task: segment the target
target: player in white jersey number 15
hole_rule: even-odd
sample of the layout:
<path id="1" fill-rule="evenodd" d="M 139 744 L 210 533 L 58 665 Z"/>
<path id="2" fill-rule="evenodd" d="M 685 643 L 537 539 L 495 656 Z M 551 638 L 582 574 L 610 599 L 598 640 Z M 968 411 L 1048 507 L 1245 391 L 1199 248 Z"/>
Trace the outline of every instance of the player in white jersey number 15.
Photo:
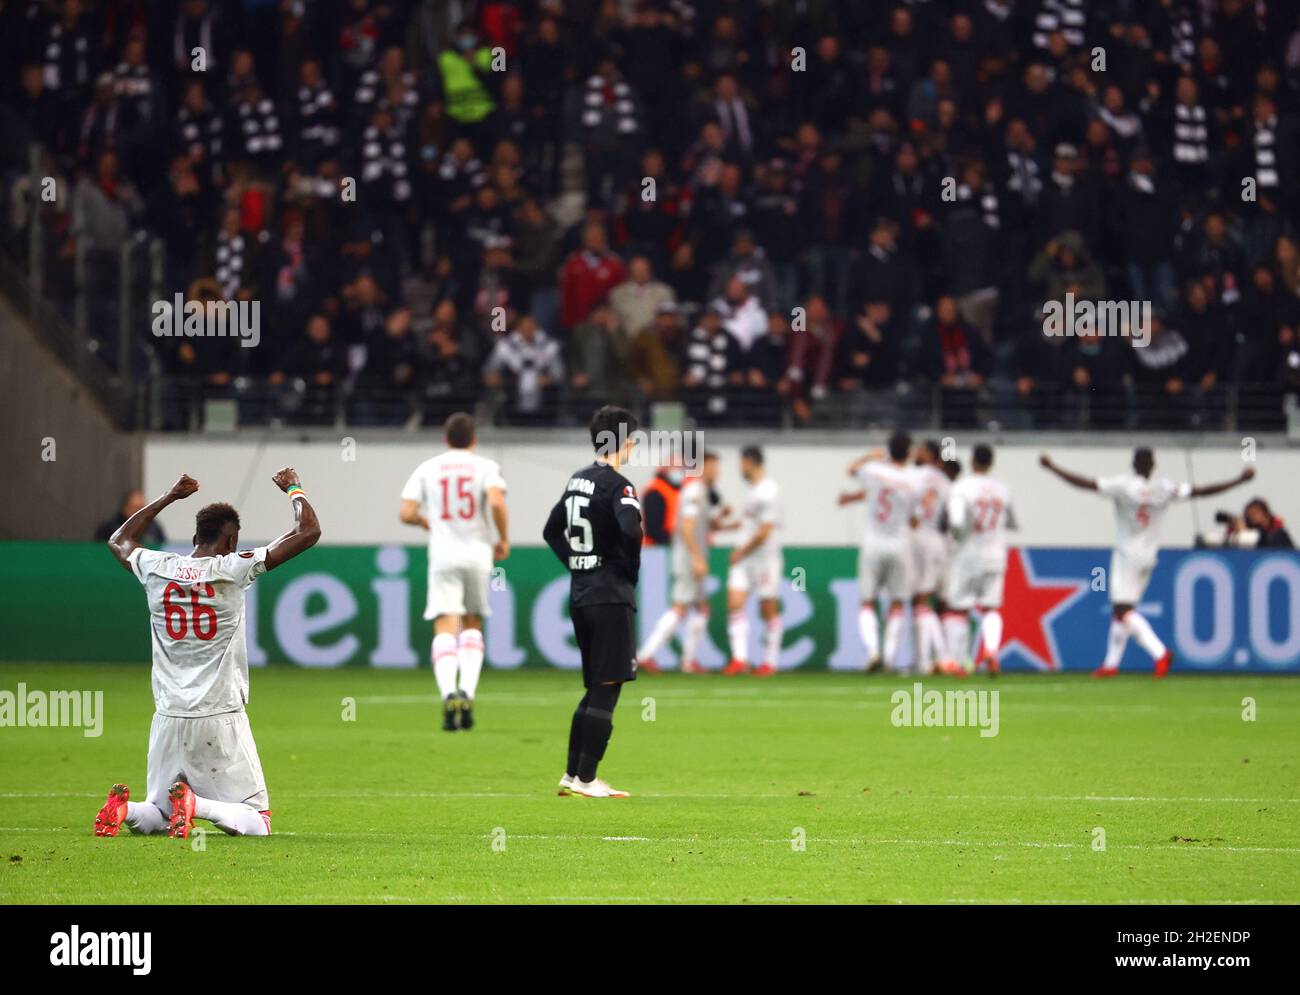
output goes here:
<path id="1" fill-rule="evenodd" d="M 444 425 L 448 451 L 419 464 L 401 491 L 400 520 L 428 531 L 428 596 L 424 618 L 433 621 L 432 664 L 443 707 L 443 730 L 448 731 L 469 730 L 474 724 L 473 707 L 484 658 L 483 619 L 490 614 L 489 591 L 493 563 L 504 560 L 509 552 L 506 486 L 497 463 L 476 453 L 476 433 L 474 420 L 468 413 L 454 413 Z"/>
<path id="2" fill-rule="evenodd" d="M 1155 463 L 1151 449 L 1141 446 L 1133 453 L 1132 473 L 1094 479 L 1064 470 L 1045 454 L 1040 457 L 1041 465 L 1075 487 L 1098 492 L 1114 501 L 1117 535 L 1106 584 L 1113 609 L 1105 658 L 1093 677 L 1111 677 L 1118 673 L 1122 656 L 1130 634 L 1153 657 L 1155 677 L 1163 677 L 1173 664 L 1173 656 L 1138 608 L 1157 560 L 1160 526 L 1167 508 L 1173 501 L 1218 494 L 1253 478 L 1254 470 L 1248 467 L 1236 478 L 1198 488 L 1186 483 L 1177 484 L 1165 478 L 1153 478 Z"/>
<path id="3" fill-rule="evenodd" d="M 271 827 L 268 796 L 260 762 L 245 710 L 249 687 L 244 617 L 244 591 L 261 575 L 312 547 L 320 537 L 319 523 L 293 468 L 282 469 L 273 476 L 274 483 L 291 498 L 295 527 L 265 547 L 238 551 L 240 520 L 236 509 L 225 503 L 208 504 L 196 513 L 192 552 L 187 555 L 149 550 L 138 543 L 161 509 L 198 491 L 199 482 L 183 474 L 169 491 L 130 517 L 107 542 L 114 556 L 145 587 L 152 629 L 152 680 L 155 709 L 148 746 L 146 799 L 132 802 L 126 784 L 115 784 L 94 822 L 95 836 L 116 836 L 124 823 L 135 833 L 189 837 L 195 818 L 209 821 L 231 835 L 267 836 Z"/>

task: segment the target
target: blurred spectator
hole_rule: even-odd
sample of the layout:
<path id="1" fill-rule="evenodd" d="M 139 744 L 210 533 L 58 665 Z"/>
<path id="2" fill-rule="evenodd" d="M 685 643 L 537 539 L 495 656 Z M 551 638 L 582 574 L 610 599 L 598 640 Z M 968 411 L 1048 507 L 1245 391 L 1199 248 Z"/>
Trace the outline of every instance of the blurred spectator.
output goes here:
<path id="1" fill-rule="evenodd" d="M 94 539 L 101 542 L 108 540 L 125 521 L 146 506 L 147 501 L 143 492 L 138 489 L 132 489 L 124 495 L 116 513 L 103 521 L 96 529 Z M 165 545 L 167 541 L 165 533 L 160 524 L 154 519 L 145 529 L 139 540 L 142 545 L 151 548 L 159 548 Z"/>
<path id="2" fill-rule="evenodd" d="M 944 424 L 969 427 L 976 425 L 976 412 L 980 394 L 988 369 L 988 352 L 977 333 L 961 321 L 955 298 L 944 296 L 937 300 L 923 346 L 926 358 L 925 368 L 941 390 L 942 419 Z"/>
<path id="3" fill-rule="evenodd" d="M 671 287 L 655 279 L 650 260 L 642 255 L 630 259 L 627 270 L 627 279 L 614 288 L 609 295 L 609 302 L 624 335 L 628 337 L 634 336 L 651 324 L 658 310 L 662 305 L 673 302 L 675 296 Z"/>
<path id="4" fill-rule="evenodd" d="M 679 308 L 674 302 L 666 301 L 658 306 L 652 323 L 633 336 L 629 344 L 627 358 L 628 370 L 643 398 L 650 402 L 670 400 L 677 397 L 681 384 L 681 357 L 685 347 Z"/>
<path id="5" fill-rule="evenodd" d="M 582 247 L 570 255 L 564 264 L 560 282 L 561 298 L 561 324 L 566 329 L 570 329 L 587 317 L 596 305 L 605 301 L 610 291 L 624 280 L 626 272 L 622 259 L 608 249 L 605 228 L 597 223 L 587 223 L 582 232 Z"/>
<path id="6" fill-rule="evenodd" d="M 569 381 L 573 394 L 584 406 L 591 403 L 607 403 L 626 405 L 632 403 L 631 386 L 627 372 L 628 337 L 614 308 L 608 303 L 597 305 L 590 315 L 576 326 L 571 335 L 568 348 Z"/>
<path id="7" fill-rule="evenodd" d="M 486 385 L 503 390 L 505 394 L 504 415 L 509 424 L 542 424 L 554 421 L 557 405 L 557 389 L 564 376 L 564 366 L 559 343 L 538 327 L 529 315 L 518 319 L 515 329 L 497 341 L 484 367 L 484 381 Z"/>

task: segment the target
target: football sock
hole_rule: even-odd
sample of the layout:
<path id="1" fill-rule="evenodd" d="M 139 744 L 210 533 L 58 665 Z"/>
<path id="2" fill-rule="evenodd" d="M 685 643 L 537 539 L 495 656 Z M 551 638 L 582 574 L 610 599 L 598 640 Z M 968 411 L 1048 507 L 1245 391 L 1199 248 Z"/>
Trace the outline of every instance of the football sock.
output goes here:
<path id="1" fill-rule="evenodd" d="M 783 633 L 783 624 L 780 615 L 767 620 L 765 626 L 764 655 L 763 662 L 774 666 L 778 665 Z"/>
<path id="2" fill-rule="evenodd" d="M 132 832 L 142 834 L 153 834 L 165 831 L 169 825 L 169 814 L 164 814 L 155 804 L 148 802 L 135 802 L 127 801 L 126 823 Z"/>
<path id="3" fill-rule="evenodd" d="M 1003 631 L 1003 620 L 999 611 L 995 609 L 990 609 L 985 612 L 981 627 L 982 638 L 984 647 L 988 653 L 996 655 L 1000 649 Z"/>
<path id="4" fill-rule="evenodd" d="M 456 636 L 448 633 L 435 635 L 432 645 L 433 669 L 440 696 L 444 700 L 457 690 L 457 671 L 459 663 Z"/>
<path id="5" fill-rule="evenodd" d="M 730 613 L 728 617 L 728 634 L 732 659 L 742 662 L 748 662 L 748 619 L 743 608 L 741 610 Z"/>
<path id="6" fill-rule="evenodd" d="M 951 654 L 947 647 L 945 634 L 938 613 L 927 605 L 923 618 L 923 622 L 929 634 L 930 660 L 930 668 L 932 672 L 935 663 L 949 659 Z"/>
<path id="7" fill-rule="evenodd" d="M 1103 668 L 1107 670 L 1115 670 L 1119 668 L 1122 656 L 1129 637 L 1129 631 L 1121 620 L 1112 618 L 1108 634 L 1106 654 L 1103 663 Z"/>
<path id="8" fill-rule="evenodd" d="M 884 660 L 887 667 L 892 670 L 897 668 L 897 656 L 904 623 L 904 614 L 901 608 L 894 607 L 890 609 L 886 622 L 884 640 Z"/>
<path id="9" fill-rule="evenodd" d="M 637 653 L 638 660 L 650 659 L 665 645 L 680 621 L 680 616 L 676 610 L 669 608 L 656 623 L 649 636 Z"/>
<path id="10" fill-rule="evenodd" d="M 877 614 L 874 605 L 861 605 L 858 619 L 860 636 L 865 647 L 868 662 L 873 661 L 878 657 L 880 652 L 879 639 L 879 628 Z"/>
<path id="11" fill-rule="evenodd" d="M 621 684 L 596 686 L 588 691 L 588 703 L 582 718 L 581 744 L 577 767 L 577 776 L 584 782 L 591 782 L 596 776 L 598 765 L 603 757 L 612 732 L 612 715 L 620 693 Z"/>
<path id="12" fill-rule="evenodd" d="M 969 618 L 964 612 L 950 611 L 944 613 L 943 624 L 945 635 L 945 644 L 950 660 L 964 666 L 970 662 L 970 649 L 971 635 Z"/>
<path id="13" fill-rule="evenodd" d="M 458 644 L 458 657 L 460 681 L 460 687 L 470 699 L 474 699 L 482 670 L 484 654 L 484 645 L 482 631 L 475 629 L 463 629 L 460 634 Z"/>
<path id="14" fill-rule="evenodd" d="M 209 821 L 228 834 L 240 836 L 266 836 L 270 834 L 269 826 L 259 811 L 244 803 L 228 803 L 206 799 L 195 795 L 195 817 Z"/>
<path id="15" fill-rule="evenodd" d="M 941 657 L 940 646 L 942 634 L 935 614 L 928 604 L 914 605 L 914 670 L 922 675 L 932 673 L 937 659 Z"/>
<path id="16" fill-rule="evenodd" d="M 582 739 L 583 717 L 589 702 L 589 692 L 583 696 L 574 713 L 571 722 L 566 769 L 566 775 L 572 778 L 577 774 Z"/>
<path id="17" fill-rule="evenodd" d="M 708 622 L 708 612 L 696 610 L 688 614 L 682 645 L 682 663 L 697 661 L 699 646 Z"/>
<path id="18" fill-rule="evenodd" d="M 1166 651 L 1165 645 L 1157 636 L 1147 620 L 1135 610 L 1129 610 L 1123 617 L 1123 621 L 1140 646 L 1155 659 L 1163 656 Z"/>

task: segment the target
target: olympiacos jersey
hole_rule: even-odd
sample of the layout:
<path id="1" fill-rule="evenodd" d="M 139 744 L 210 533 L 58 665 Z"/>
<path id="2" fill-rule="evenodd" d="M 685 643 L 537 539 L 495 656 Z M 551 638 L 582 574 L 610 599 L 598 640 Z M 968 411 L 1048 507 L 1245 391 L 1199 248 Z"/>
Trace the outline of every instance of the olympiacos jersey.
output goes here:
<path id="1" fill-rule="evenodd" d="M 494 532 L 489 516 L 487 493 L 492 488 L 506 489 L 506 485 L 496 462 L 469 450 L 451 449 L 418 465 L 401 492 L 401 499 L 418 501 L 429 526 L 429 561 L 431 566 L 447 564 L 466 565 L 490 564 Z"/>
<path id="2" fill-rule="evenodd" d="M 135 548 L 128 559 L 132 570 L 145 589 L 152 630 L 152 684 L 156 710 L 159 714 L 180 717 L 201 717 L 243 710 L 248 698 L 249 686 L 245 623 L 245 590 L 265 571 L 266 547 L 218 556 L 200 557 Z"/>
<path id="3" fill-rule="evenodd" d="M 1133 474 L 1100 478 L 1097 482 L 1099 492 L 1111 498 L 1114 503 L 1117 528 L 1116 550 L 1138 561 L 1153 562 L 1157 558 L 1160 528 L 1167 509 L 1174 501 L 1189 498 L 1192 488 L 1188 483 L 1177 484 L 1165 478 L 1149 479 Z"/>
<path id="4" fill-rule="evenodd" d="M 1004 483 L 986 474 L 972 473 L 962 477 L 950 487 L 947 507 L 949 530 L 958 542 L 958 559 L 970 563 L 976 562 L 989 569 L 999 570 L 1004 568 L 1007 556 L 1006 530 L 1013 518 L 1010 493 Z"/>

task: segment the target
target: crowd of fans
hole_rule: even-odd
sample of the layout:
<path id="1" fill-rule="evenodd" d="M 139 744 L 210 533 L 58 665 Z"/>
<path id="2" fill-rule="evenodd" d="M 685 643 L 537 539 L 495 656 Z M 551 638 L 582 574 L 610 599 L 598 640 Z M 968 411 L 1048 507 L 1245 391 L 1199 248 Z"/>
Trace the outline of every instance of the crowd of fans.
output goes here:
<path id="1" fill-rule="evenodd" d="M 100 308 L 120 294 L 117 259 L 143 229 L 164 248 L 150 287 L 169 298 L 260 301 L 260 347 L 215 340 L 154 338 L 142 314 L 133 363 L 151 353 L 168 378 L 167 428 L 192 425 L 196 399 L 235 397 L 243 421 L 439 423 L 450 410 L 478 404 L 500 423 L 556 423 L 606 400 L 636 407 L 676 401 L 700 424 L 854 424 L 931 416 L 948 425 L 1155 427 L 1280 426 L 1286 396 L 1300 386 L 1300 194 L 1297 189 L 1300 34 L 1296 5 L 1275 0 L 332 0 L 0 0 L 1 146 L 10 252 L 25 254 L 33 220 L 46 225 L 46 291 L 65 301 L 81 290 Z M 1044 334 L 1043 303 L 1071 299 L 1152 302 L 1149 344 L 1108 326 L 1078 337 Z M 33 144 L 61 196 L 42 200 L 28 165 Z M 116 330 L 110 315 L 92 310 L 94 336 Z"/>

